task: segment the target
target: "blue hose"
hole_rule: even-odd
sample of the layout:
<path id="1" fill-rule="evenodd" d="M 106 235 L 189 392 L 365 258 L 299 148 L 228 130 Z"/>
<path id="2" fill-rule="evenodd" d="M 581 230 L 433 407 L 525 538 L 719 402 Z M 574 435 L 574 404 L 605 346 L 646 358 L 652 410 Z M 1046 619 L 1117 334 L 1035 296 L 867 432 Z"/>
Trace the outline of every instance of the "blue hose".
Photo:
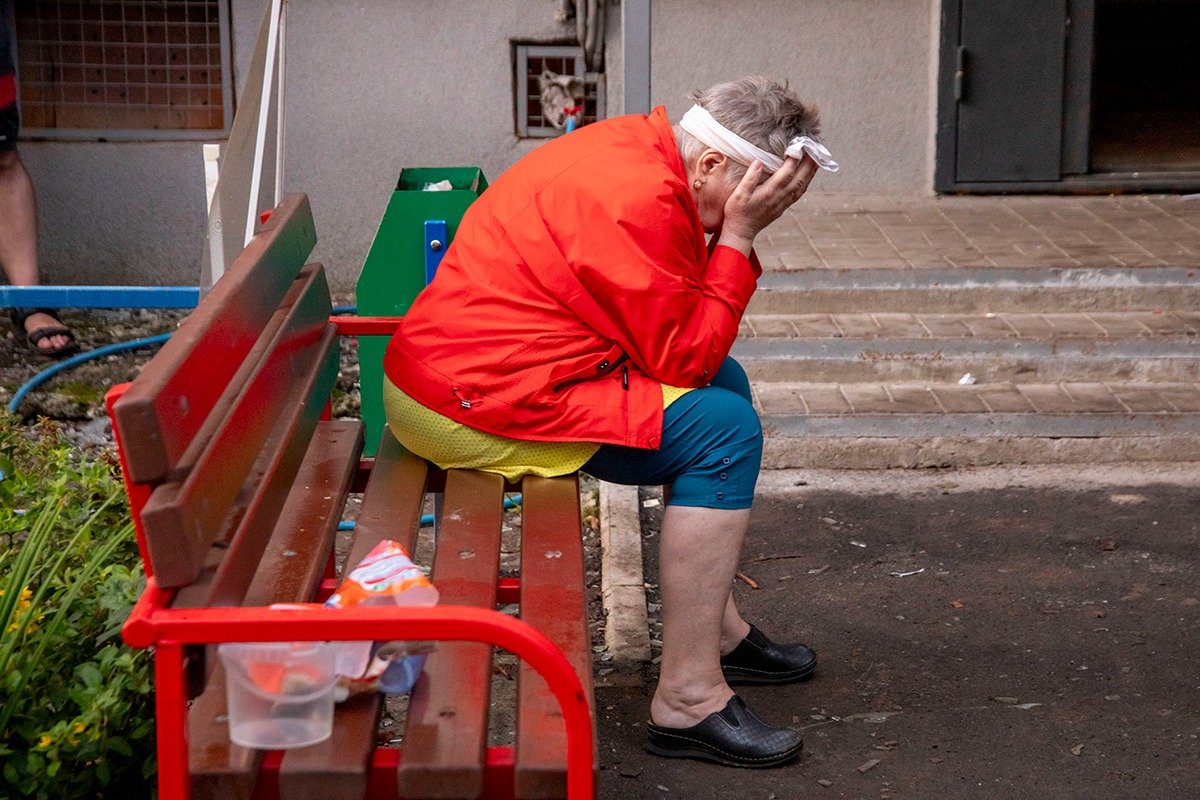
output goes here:
<path id="1" fill-rule="evenodd" d="M 522 494 L 517 494 L 512 497 L 504 497 L 504 509 L 512 509 L 517 507 L 522 501 Z M 346 531 L 355 530 L 356 526 L 356 522 L 352 520 L 344 520 L 338 523 L 338 531 Z M 427 514 L 420 517 L 420 525 L 425 526 L 432 525 L 434 521 L 434 514 Z"/>
<path id="2" fill-rule="evenodd" d="M 159 335 L 106 345 L 92 350 L 77 354 L 51 366 L 33 376 L 20 387 L 9 402 L 7 409 L 9 413 L 15 414 L 21 403 L 30 392 L 46 381 L 63 371 L 95 358 L 145 347 L 161 345 L 170 338 L 170 332 Z"/>
<path id="3" fill-rule="evenodd" d="M 15 414 L 21 403 L 28 394 L 43 383 L 61 372 L 93 359 L 108 355 L 162 344 L 170 337 L 170 333 L 155 336 L 115 343 L 77 354 L 38 373 L 20 387 L 9 402 L 7 409 L 9 413 Z M 333 315 L 355 314 L 357 309 L 355 305 L 333 306 L 332 311 Z"/>

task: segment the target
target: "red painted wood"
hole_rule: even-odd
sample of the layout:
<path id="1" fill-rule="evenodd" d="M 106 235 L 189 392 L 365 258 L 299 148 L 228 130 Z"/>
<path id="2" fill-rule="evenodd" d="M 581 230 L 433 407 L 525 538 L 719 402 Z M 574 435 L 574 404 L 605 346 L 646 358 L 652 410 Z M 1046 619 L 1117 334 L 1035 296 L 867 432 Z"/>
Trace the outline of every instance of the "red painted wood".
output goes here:
<path id="1" fill-rule="evenodd" d="M 589 708 L 593 708 L 581 524 L 577 477 L 553 478 L 526 477 L 523 481 L 522 553 L 521 558 L 521 619 L 546 635 L 562 649 L 585 688 Z M 567 735 L 560 706 L 544 680 L 526 663 L 522 663 L 519 674 L 514 795 L 520 800 L 539 800 L 566 797 Z"/>
<path id="2" fill-rule="evenodd" d="M 497 582 L 497 604 L 502 605 L 514 604 L 520 602 L 520 580 L 517 578 L 499 578 Z"/>
<path id="3" fill-rule="evenodd" d="M 209 437 L 198 437 L 194 447 L 200 451 L 187 478 L 158 487 L 142 512 L 147 544 L 156 577 L 164 587 L 183 586 L 196 580 L 209 549 L 219 534 L 237 524 L 246 507 L 234 503 L 245 491 L 247 478 L 259 481 L 272 456 L 251 475 L 265 445 L 272 444 L 276 450 L 290 449 L 293 471 L 308 444 L 279 438 L 290 431 L 279 422 L 289 418 L 287 425 L 311 432 L 337 372 L 336 336 L 326 323 L 329 296 L 323 270 L 317 265 L 306 268 L 292 290 L 293 304 L 278 311 L 283 320 L 240 387 L 226 415 L 213 421 Z"/>
<path id="4" fill-rule="evenodd" d="M 402 797 L 474 800 L 483 791 L 492 669 L 492 647 L 480 643 L 441 643 L 426 661 L 424 673 L 411 695 L 404 738 L 405 758 L 399 772 L 399 792 Z M 501 534 L 503 479 L 500 475 L 451 469 L 447 472 L 443 510 L 432 577 L 440 593 L 440 604 L 495 608 Z"/>
<path id="5" fill-rule="evenodd" d="M 165 479 L 176 468 L 235 373 L 240 368 L 317 242 L 308 198 L 299 192 L 284 197 L 270 226 L 255 236 L 226 272 L 139 375 L 137 382 L 115 406 L 115 418 L 129 441 L 137 441 L 137 447 L 129 452 L 130 477 L 137 483 L 156 483 Z"/>
<path id="6" fill-rule="evenodd" d="M 116 448 L 124 485 L 135 529 L 135 533 L 139 551 L 145 573 L 149 577 L 153 575 L 153 570 L 149 560 L 141 514 L 143 508 L 150 498 L 153 487 L 148 484 L 138 483 L 133 480 L 127 458 L 123 438 L 114 409 L 115 404 L 133 384 L 121 383 L 110 388 L 105 397 L 106 407 L 111 421 L 114 441 Z"/>
<path id="7" fill-rule="evenodd" d="M 330 316 L 330 321 L 337 326 L 339 334 L 345 336 L 376 335 L 392 335 L 398 327 L 402 317 L 382 317 L 342 316 Z"/>

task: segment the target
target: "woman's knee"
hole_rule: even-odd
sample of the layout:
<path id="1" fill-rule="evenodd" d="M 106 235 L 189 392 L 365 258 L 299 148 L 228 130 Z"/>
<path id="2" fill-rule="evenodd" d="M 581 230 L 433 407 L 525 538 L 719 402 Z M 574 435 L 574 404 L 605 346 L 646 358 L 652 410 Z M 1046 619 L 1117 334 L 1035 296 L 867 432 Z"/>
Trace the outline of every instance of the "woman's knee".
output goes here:
<path id="1" fill-rule="evenodd" d="M 761 463 L 763 438 L 761 422 L 749 401 L 727 390 L 711 388 L 702 391 L 712 394 L 694 410 L 703 414 L 703 422 L 692 429 L 693 439 L 689 442 L 694 457 L 674 482 L 671 505 L 734 509 L 750 507 Z"/>
<path id="2" fill-rule="evenodd" d="M 752 401 L 752 397 L 748 377 L 739 362 L 731 356 L 727 356 L 710 384 L 713 387 L 725 389 L 735 393 L 748 401 Z"/>
<path id="3" fill-rule="evenodd" d="M 722 411 L 722 416 L 730 438 L 733 442 L 756 443 L 761 450 L 763 435 L 761 420 L 749 399 L 738 396 L 737 400 L 724 404 Z"/>

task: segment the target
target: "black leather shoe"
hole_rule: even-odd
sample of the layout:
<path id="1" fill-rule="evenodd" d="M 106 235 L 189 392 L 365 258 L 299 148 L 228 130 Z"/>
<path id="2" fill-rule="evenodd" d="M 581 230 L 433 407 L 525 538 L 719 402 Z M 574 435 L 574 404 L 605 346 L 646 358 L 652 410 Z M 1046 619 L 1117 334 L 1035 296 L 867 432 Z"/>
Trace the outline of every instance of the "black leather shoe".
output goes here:
<path id="1" fill-rule="evenodd" d="M 778 645 L 751 624 L 749 635 L 731 652 L 719 659 L 726 681 L 730 684 L 782 684 L 804 680 L 810 677 L 815 669 L 817 660 L 815 652 L 803 644 Z"/>
<path id="2" fill-rule="evenodd" d="M 723 710 L 711 714 L 695 726 L 684 728 L 669 728 L 647 723 L 649 742 L 647 748 L 651 753 L 666 757 L 699 759 L 729 766 L 749 768 L 763 768 L 777 766 L 796 758 L 802 750 L 803 743 L 800 732 L 791 728 L 773 726 L 759 719 L 738 696 L 734 695 Z"/>

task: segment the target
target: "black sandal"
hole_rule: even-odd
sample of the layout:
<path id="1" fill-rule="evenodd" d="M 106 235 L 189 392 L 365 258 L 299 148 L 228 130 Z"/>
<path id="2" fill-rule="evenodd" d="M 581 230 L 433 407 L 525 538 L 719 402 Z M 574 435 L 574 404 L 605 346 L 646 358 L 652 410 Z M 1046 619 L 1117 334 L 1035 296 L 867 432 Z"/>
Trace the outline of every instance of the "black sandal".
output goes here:
<path id="1" fill-rule="evenodd" d="M 50 308 L 11 308 L 10 316 L 19 333 L 24 334 L 29 348 L 35 353 L 51 358 L 59 358 L 74 352 L 78 348 L 74 335 L 70 329 L 66 328 L 58 317 L 58 310 Z M 58 324 L 39 328 L 27 333 L 25 329 L 25 323 L 30 316 L 37 313 L 46 314 L 55 320 Z M 44 348 L 39 346 L 42 341 L 52 336 L 64 336 L 70 339 L 67 343 L 59 347 Z"/>
<path id="2" fill-rule="evenodd" d="M 771 725 L 758 718 L 746 705 L 739 696 L 734 695 L 723 710 L 710 715 L 696 725 L 686 728 L 669 728 L 647 723 L 648 751 L 659 756 L 678 758 L 692 758 L 734 767 L 753 768 L 775 767 L 795 759 L 802 750 L 803 742 L 800 732 L 796 729 Z"/>

